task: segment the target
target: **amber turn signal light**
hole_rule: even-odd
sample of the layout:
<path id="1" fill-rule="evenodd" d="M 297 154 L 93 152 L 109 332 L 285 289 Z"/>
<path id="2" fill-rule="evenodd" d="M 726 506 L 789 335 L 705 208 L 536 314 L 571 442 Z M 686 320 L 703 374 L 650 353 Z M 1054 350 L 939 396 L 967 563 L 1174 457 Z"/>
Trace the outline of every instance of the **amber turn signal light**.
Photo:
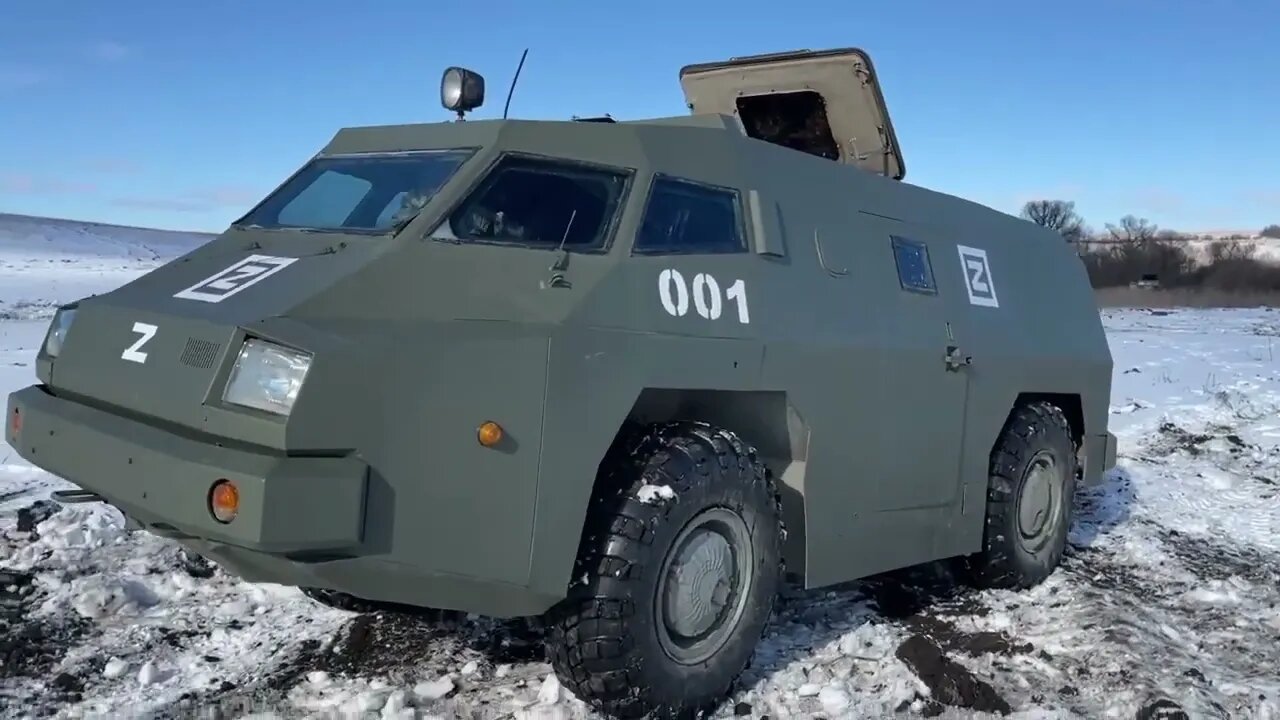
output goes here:
<path id="1" fill-rule="evenodd" d="M 222 523 L 229 523 L 235 518 L 238 512 L 239 496 L 238 489 L 231 481 L 224 479 L 218 481 L 212 486 L 209 497 L 210 512 L 216 520 Z"/>
<path id="2" fill-rule="evenodd" d="M 19 408 L 14 408 L 10 417 L 9 428 L 11 435 L 16 438 L 19 435 L 22 428 L 22 417 Z"/>
<path id="3" fill-rule="evenodd" d="M 495 422 L 491 421 L 486 421 L 480 425 L 477 431 L 477 437 L 480 444 L 486 447 L 492 447 L 498 444 L 502 440 L 504 433 L 502 427 Z"/>

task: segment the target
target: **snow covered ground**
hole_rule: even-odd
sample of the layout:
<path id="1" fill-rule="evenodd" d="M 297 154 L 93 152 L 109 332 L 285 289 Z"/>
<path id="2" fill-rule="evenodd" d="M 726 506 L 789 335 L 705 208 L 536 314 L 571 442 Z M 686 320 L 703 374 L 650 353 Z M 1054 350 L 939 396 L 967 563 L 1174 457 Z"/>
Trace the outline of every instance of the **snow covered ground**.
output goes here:
<path id="1" fill-rule="evenodd" d="M 1226 717 L 1280 720 L 1280 313 L 1263 310 L 1105 311 L 1104 316 L 1116 361 L 1111 421 L 1119 439 L 1120 465 L 1098 490 L 1083 494 L 1068 559 L 1048 583 L 1028 592 L 975 592 L 928 568 L 821 592 L 790 591 L 754 665 L 716 717 L 789 718 L 952 717 L 1083 718 Z M 592 716 L 555 682 L 537 647 L 504 625 L 469 619 L 446 627 L 394 612 L 357 615 L 320 606 L 289 587 L 247 584 L 219 573 L 199 578 L 185 571 L 173 546 L 152 536 L 126 531 L 117 512 L 97 506 L 53 507 L 47 492 L 68 484 L 30 467 L 0 443 L 0 716 L 119 717 L 157 716 L 292 717 L 586 718 Z M 34 380 L 32 361 L 53 304 L 111 287 L 194 242 L 154 242 L 152 252 L 78 233 L 45 241 L 15 241 L 0 228 L 0 319 L 0 396 Z"/>
<path id="2" fill-rule="evenodd" d="M 49 317 L 55 304 L 83 295 L 101 292 L 121 284 L 140 272 L 156 267 L 213 238 L 210 234 L 178 232 L 6 214 L 0 214 L 0 320 Z"/>

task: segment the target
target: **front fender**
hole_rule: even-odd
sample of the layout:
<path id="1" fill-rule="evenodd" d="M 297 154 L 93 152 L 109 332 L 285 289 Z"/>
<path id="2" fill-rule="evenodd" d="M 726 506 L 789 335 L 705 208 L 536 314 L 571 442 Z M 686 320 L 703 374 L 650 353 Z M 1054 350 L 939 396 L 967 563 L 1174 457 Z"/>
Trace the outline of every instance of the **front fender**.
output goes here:
<path id="1" fill-rule="evenodd" d="M 647 389 L 758 390 L 762 358 L 760 344 L 754 340 L 666 335 L 599 328 L 568 328 L 553 336 L 548 350 L 547 401 L 534 521 L 531 589 L 543 595 L 563 596 L 569 585 L 599 466 L 642 392 Z"/>

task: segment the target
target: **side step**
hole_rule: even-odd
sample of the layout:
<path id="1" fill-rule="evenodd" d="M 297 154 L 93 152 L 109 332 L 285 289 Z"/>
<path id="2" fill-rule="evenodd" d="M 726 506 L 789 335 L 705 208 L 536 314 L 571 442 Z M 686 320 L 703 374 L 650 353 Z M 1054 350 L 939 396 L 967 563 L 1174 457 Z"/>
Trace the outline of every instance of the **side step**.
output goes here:
<path id="1" fill-rule="evenodd" d="M 96 502 L 106 502 L 105 498 L 93 492 L 82 490 L 60 490 L 51 492 L 51 498 L 56 501 L 65 504 L 72 504 Z"/>

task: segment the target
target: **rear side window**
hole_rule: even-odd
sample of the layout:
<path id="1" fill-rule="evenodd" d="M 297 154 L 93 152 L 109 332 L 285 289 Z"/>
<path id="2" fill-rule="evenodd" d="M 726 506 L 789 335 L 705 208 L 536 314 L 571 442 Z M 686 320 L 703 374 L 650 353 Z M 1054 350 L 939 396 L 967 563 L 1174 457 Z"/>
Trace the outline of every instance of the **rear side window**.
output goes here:
<path id="1" fill-rule="evenodd" d="M 499 161 L 474 192 L 449 217 L 449 229 L 458 240 L 539 247 L 561 247 L 577 250 L 599 250 L 606 246 L 631 175 L 626 171 L 518 155 L 508 155 Z"/>
<path id="2" fill-rule="evenodd" d="M 658 175 L 654 179 L 640 229 L 637 234 L 632 254 L 734 253 L 746 251 L 740 196 L 737 190 Z"/>
<path id="3" fill-rule="evenodd" d="M 891 236 L 891 240 L 901 287 L 906 290 L 929 294 L 937 294 L 927 246 L 923 242 L 899 236 Z"/>

